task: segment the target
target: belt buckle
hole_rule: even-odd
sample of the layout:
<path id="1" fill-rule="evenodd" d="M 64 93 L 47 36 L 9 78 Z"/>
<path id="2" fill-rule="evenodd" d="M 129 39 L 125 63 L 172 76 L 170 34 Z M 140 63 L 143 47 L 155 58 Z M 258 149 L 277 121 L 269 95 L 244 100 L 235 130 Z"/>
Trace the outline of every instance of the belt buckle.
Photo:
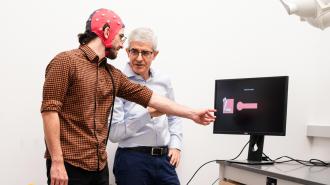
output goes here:
<path id="1" fill-rule="evenodd" d="M 152 156 L 157 155 L 162 155 L 163 153 L 163 148 L 152 148 L 151 153 L 151 155 L 154 155 Z"/>

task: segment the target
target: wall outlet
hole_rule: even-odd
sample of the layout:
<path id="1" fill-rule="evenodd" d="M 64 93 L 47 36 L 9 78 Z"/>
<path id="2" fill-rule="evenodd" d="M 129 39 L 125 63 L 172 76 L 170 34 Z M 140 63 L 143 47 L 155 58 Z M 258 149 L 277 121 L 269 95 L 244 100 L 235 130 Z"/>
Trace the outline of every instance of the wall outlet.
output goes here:
<path id="1" fill-rule="evenodd" d="M 267 177 L 266 184 L 267 185 L 277 185 L 277 179 L 271 177 Z"/>

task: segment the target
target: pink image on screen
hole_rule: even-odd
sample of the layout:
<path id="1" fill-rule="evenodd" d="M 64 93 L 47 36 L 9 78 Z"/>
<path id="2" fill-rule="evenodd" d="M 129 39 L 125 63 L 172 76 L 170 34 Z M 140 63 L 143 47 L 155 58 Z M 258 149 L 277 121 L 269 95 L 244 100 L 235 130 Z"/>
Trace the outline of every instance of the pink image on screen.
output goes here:
<path id="1" fill-rule="evenodd" d="M 258 103 L 244 103 L 240 101 L 237 103 L 237 110 L 240 111 L 244 109 L 257 109 L 258 107 Z"/>
<path id="2" fill-rule="evenodd" d="M 226 97 L 224 98 L 223 99 L 223 114 L 233 114 L 234 112 L 234 99 L 227 99 Z"/>

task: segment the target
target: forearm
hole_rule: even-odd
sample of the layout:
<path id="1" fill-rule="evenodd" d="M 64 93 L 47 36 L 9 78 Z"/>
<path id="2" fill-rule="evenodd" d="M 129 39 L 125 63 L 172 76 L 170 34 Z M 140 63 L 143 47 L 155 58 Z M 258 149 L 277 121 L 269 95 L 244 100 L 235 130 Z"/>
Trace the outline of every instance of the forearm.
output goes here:
<path id="1" fill-rule="evenodd" d="M 43 122 L 44 128 L 44 133 L 47 146 L 49 152 L 51 156 L 52 161 L 55 162 L 63 162 L 63 156 L 60 141 L 60 123 L 58 113 L 53 111 L 47 111 L 42 113 Z"/>
<path id="2" fill-rule="evenodd" d="M 190 119 L 192 119 L 194 112 L 194 110 L 192 109 L 176 103 L 173 101 L 164 97 L 160 96 L 155 93 L 153 93 L 148 105 L 149 106 L 154 108 L 161 112 L 162 112 L 169 115 L 173 115 Z"/>
<path id="3" fill-rule="evenodd" d="M 217 110 L 213 109 L 205 109 L 197 110 L 186 107 L 182 105 L 180 105 L 166 98 L 159 96 L 154 93 L 153 93 L 149 101 L 149 102 L 148 106 L 152 107 L 156 109 L 161 112 L 165 113 L 168 115 L 173 115 L 190 119 L 194 121 L 196 123 L 204 125 L 207 125 L 214 121 L 216 117 L 215 117 L 213 113 Z"/>

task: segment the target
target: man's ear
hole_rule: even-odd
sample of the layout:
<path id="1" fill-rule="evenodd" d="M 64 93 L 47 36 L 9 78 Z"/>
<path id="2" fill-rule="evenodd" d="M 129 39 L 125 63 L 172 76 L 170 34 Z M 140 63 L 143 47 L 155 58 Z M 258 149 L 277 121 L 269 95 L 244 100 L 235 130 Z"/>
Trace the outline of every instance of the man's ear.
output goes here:
<path id="1" fill-rule="evenodd" d="M 152 58 L 156 58 L 157 54 L 158 56 L 159 51 L 154 51 L 153 53 L 154 57 Z"/>
<path id="2" fill-rule="evenodd" d="M 104 38 L 108 39 L 110 34 L 110 27 L 106 27 L 104 30 Z"/>
<path id="3" fill-rule="evenodd" d="M 129 48 L 126 48 L 126 52 L 129 57 Z"/>

